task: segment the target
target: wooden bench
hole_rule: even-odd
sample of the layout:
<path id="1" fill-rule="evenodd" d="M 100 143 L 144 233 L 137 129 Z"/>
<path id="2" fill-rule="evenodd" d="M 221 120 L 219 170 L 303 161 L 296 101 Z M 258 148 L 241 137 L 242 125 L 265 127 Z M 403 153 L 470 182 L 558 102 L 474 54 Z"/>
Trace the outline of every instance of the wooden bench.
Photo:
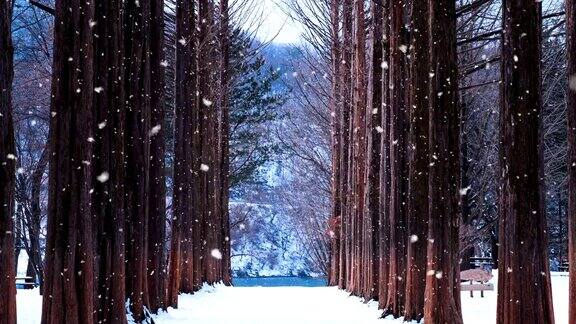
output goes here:
<path id="1" fill-rule="evenodd" d="M 461 281 L 467 282 L 469 283 L 461 283 L 461 291 L 470 291 L 470 296 L 474 298 L 473 291 L 481 291 L 481 297 L 484 297 L 484 291 L 494 291 L 494 285 L 488 282 L 493 278 L 492 273 L 479 269 L 470 269 L 472 270 L 461 271 Z"/>
<path id="2" fill-rule="evenodd" d="M 494 285 L 490 283 L 473 283 L 473 281 L 469 281 L 469 284 L 462 283 L 461 287 L 461 291 L 470 291 L 470 296 L 474 298 L 473 293 L 475 291 L 480 291 L 481 295 L 481 297 L 484 297 L 484 291 L 493 291 L 494 289 Z"/>

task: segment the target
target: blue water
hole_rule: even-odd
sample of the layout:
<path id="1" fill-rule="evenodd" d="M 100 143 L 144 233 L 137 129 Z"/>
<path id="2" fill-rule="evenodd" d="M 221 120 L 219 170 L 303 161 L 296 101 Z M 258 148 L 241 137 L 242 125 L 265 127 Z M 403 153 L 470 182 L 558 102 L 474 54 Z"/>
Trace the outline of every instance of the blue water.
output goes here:
<path id="1" fill-rule="evenodd" d="M 288 286 L 311 287 L 323 287 L 327 285 L 327 281 L 326 278 L 302 277 L 234 277 L 233 280 L 233 286 L 240 287 L 284 287 Z"/>

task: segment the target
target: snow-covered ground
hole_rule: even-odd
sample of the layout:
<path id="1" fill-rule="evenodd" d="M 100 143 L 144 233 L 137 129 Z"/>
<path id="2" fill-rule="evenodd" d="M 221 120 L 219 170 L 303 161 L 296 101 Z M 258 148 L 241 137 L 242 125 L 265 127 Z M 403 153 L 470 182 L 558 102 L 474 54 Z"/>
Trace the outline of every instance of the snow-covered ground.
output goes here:
<path id="1" fill-rule="evenodd" d="M 401 323 L 402 320 L 378 319 L 381 313 L 377 308 L 377 302 L 365 303 L 361 300 L 333 287 L 226 287 L 222 286 L 206 287 L 194 295 L 184 295 L 180 297 L 180 307 L 155 316 L 155 322 L 159 324 L 177 324 L 184 323 L 207 324 L 316 324 L 372 324 Z M 468 324 L 486 324 L 495 323 L 496 303 L 496 292 L 485 292 L 485 298 L 480 298 L 480 293 L 475 293 L 475 297 L 471 298 L 468 292 L 462 292 L 462 299 L 464 322 Z M 18 323 L 34 324 L 40 322 L 41 300 L 36 290 L 18 290 Z M 553 273 L 552 278 L 556 324 L 568 324 L 568 277 L 566 273 Z"/>

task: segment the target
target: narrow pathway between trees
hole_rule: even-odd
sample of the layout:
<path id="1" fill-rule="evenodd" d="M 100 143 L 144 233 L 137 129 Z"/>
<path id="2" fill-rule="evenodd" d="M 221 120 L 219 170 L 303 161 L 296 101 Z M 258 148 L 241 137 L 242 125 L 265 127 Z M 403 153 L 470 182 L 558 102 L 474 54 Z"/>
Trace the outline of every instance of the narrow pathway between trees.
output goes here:
<path id="1" fill-rule="evenodd" d="M 375 302 L 364 304 L 359 298 L 351 297 L 346 293 L 333 287 L 228 287 L 221 286 L 214 288 L 207 288 L 194 295 L 181 295 L 178 310 L 170 309 L 168 312 L 155 317 L 155 323 L 160 324 L 199 323 L 206 324 L 352 324 L 376 324 L 384 322 L 377 320 L 381 314 Z"/>

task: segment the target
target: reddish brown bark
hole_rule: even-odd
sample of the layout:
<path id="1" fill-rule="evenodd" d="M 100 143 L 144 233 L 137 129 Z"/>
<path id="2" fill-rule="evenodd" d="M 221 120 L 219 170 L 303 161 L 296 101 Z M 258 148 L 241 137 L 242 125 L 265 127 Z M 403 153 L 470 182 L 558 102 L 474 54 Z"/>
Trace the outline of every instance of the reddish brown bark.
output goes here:
<path id="1" fill-rule="evenodd" d="M 164 94 L 165 90 L 164 47 L 164 0 L 152 0 L 151 4 L 150 27 L 150 55 L 149 53 L 151 92 L 150 102 L 151 112 L 151 128 L 149 132 L 150 142 L 150 195 L 148 203 L 149 215 L 149 226 L 147 235 L 148 241 L 147 280 L 150 308 L 153 313 L 165 307 L 164 303 L 166 268 L 165 262 L 166 218 L 166 186 L 164 160 L 165 156 L 165 99 Z"/>
<path id="2" fill-rule="evenodd" d="M 406 221 L 407 177 L 408 173 L 407 162 L 407 149 L 408 111 L 406 101 L 406 61 L 405 52 L 408 46 L 403 36 L 405 32 L 403 23 L 404 0 L 392 0 L 390 4 L 390 67 L 389 71 L 390 87 L 390 136 L 389 140 L 390 150 L 390 198 L 389 215 L 390 237 L 390 267 L 388 277 L 388 294 L 385 309 L 385 315 L 401 316 L 404 310 L 407 257 L 406 252 L 407 236 Z"/>
<path id="3" fill-rule="evenodd" d="M 230 164 L 229 155 L 230 149 L 229 145 L 230 111 L 229 102 L 230 80 L 230 28 L 229 5 L 228 0 L 220 0 L 220 37 L 221 41 L 220 54 L 221 65 L 220 74 L 221 97 L 220 108 L 220 140 L 221 154 L 219 157 L 221 166 L 220 171 L 221 180 L 219 189 L 221 193 L 220 195 L 221 231 L 220 237 L 223 256 L 221 274 L 221 278 L 225 285 L 232 285 L 231 270 L 231 256 L 230 239 L 229 216 L 229 182 Z"/>
<path id="4" fill-rule="evenodd" d="M 352 48 L 351 44 L 352 34 L 352 0 L 343 0 L 342 15 L 342 35 L 341 86 L 341 110 L 340 123 L 341 127 L 340 144 L 341 159 L 340 164 L 340 171 L 341 175 L 340 184 L 341 208 L 342 219 L 340 229 L 341 245 L 340 250 L 339 287 L 348 289 L 349 284 L 349 275 L 351 267 L 351 260 L 350 249 L 351 245 L 350 234 L 350 210 L 352 203 L 350 199 L 350 188 L 349 184 L 350 172 L 350 141 L 351 129 L 350 124 L 351 102 L 350 97 L 351 93 L 351 72 Z"/>
<path id="5" fill-rule="evenodd" d="M 132 314 L 136 322 L 145 319 L 144 307 L 149 306 L 147 287 L 147 239 L 149 214 L 148 203 L 149 196 L 150 144 L 151 116 L 150 101 L 150 57 L 149 53 L 150 43 L 150 2 L 139 2 L 135 0 L 130 0 L 126 3 L 125 12 L 125 70 L 126 116 L 126 161 L 128 166 L 126 174 L 126 199 L 127 245 L 126 292 Z"/>
<path id="6" fill-rule="evenodd" d="M 43 299 L 42 323 L 93 323 L 95 318 L 94 305 L 94 251 L 93 232 L 90 206 L 91 202 L 90 189 L 92 181 L 92 145 L 89 140 L 92 136 L 93 113 L 92 109 L 93 81 L 93 31 L 89 23 L 94 20 L 94 3 L 74 0 L 58 0 L 55 5 L 54 48 L 50 129 L 50 162 L 48 216 L 44 296 L 50 296 Z"/>
<path id="7" fill-rule="evenodd" d="M 460 307 L 459 258 L 459 232 L 460 210 L 459 206 L 460 168 L 460 116 L 458 108 L 458 70 L 456 48 L 456 27 L 455 2 L 450 0 L 429 0 L 430 20 L 430 60 L 433 74 L 430 79 L 429 142 L 430 166 L 429 173 L 429 219 L 427 269 L 424 314 L 424 322 L 429 323 L 463 323 Z"/>
<path id="8" fill-rule="evenodd" d="M 569 80 L 569 84 L 567 98 L 568 124 L 568 132 L 569 150 L 568 155 L 569 171 L 568 190 L 569 208 L 568 215 L 569 231 L 568 235 L 569 239 L 569 268 L 570 274 L 569 301 L 569 322 L 572 323 L 576 322 L 576 1 L 572 0 L 566 0 L 566 20 L 567 42 L 567 73 Z"/>
<path id="9" fill-rule="evenodd" d="M 123 18 L 121 14 L 122 1 L 101 1 L 96 5 L 96 34 L 100 35 L 95 40 L 94 85 L 97 90 L 94 95 L 95 139 L 92 205 L 95 217 L 97 263 L 96 267 L 97 275 L 97 321 L 112 323 L 126 323 L 125 308 L 125 211 L 125 160 L 124 147 L 125 143 L 124 132 L 125 127 L 124 90 L 122 80 L 124 75 L 123 42 Z"/>
<path id="10" fill-rule="evenodd" d="M 196 133 L 194 140 L 194 164 L 193 169 L 196 175 L 193 192 L 195 196 L 195 214 L 193 224 L 193 262 L 194 274 L 193 283 L 195 289 L 199 289 L 206 277 L 207 258 L 212 258 L 206 242 L 207 227 L 210 207 L 209 186 L 212 178 L 210 174 L 211 162 L 211 149 L 208 131 L 211 125 L 209 118 L 210 111 L 212 107 L 209 103 L 213 101 L 210 90 L 212 80 L 211 75 L 212 70 L 209 66 L 212 53 L 212 44 L 210 44 L 212 28 L 212 19 L 211 5 L 208 0 L 198 0 L 198 28 L 199 33 L 198 40 L 198 99 L 196 115 L 197 120 Z"/>
<path id="11" fill-rule="evenodd" d="M 354 5 L 354 54 L 352 70 L 353 80 L 353 141 L 352 145 L 353 151 L 353 176 L 352 180 L 353 188 L 353 196 L 354 202 L 352 210 L 352 236 L 353 241 L 352 260 L 353 264 L 352 275 L 352 287 L 351 291 L 358 295 L 362 295 L 362 289 L 364 277 L 362 275 L 363 270 L 366 266 L 363 256 L 364 245 L 362 244 L 365 236 L 364 221 L 366 178 L 366 150 L 367 146 L 366 135 L 366 114 L 367 92 L 366 63 L 365 4 L 363 0 L 355 0 Z"/>
<path id="12" fill-rule="evenodd" d="M 503 38 L 501 60 L 501 108 L 500 133 L 502 146 L 500 155 L 501 179 L 500 200 L 498 304 L 497 323 L 554 323 L 549 266 L 547 249 L 545 200 L 543 169 L 543 149 L 540 114 L 542 108 L 540 47 L 541 43 L 541 3 L 527 0 L 505 0 L 503 11 Z"/>
<path id="13" fill-rule="evenodd" d="M 339 280 L 340 250 L 340 245 L 341 201 L 340 193 L 341 165 L 341 132 L 340 117 L 341 113 L 340 92 L 340 67 L 341 63 L 340 46 L 340 0 L 331 0 L 330 5 L 331 41 L 331 68 L 332 96 L 330 99 L 332 147 L 332 202 L 331 225 L 329 229 L 330 241 L 330 260 L 329 285 L 333 286 L 337 285 Z"/>
<path id="14" fill-rule="evenodd" d="M 203 213 L 204 240 L 200 243 L 204 253 L 200 254 L 202 275 L 198 280 L 213 284 L 218 281 L 218 269 L 222 259 L 213 256 L 212 252 L 219 249 L 219 214 L 215 205 L 220 202 L 216 194 L 216 174 L 219 170 L 219 166 L 217 152 L 219 147 L 217 141 L 217 108 L 216 101 L 218 93 L 217 86 L 218 73 L 214 70 L 218 65 L 215 43 L 218 31 L 214 17 L 214 2 L 201 0 L 199 4 L 200 35 L 200 54 L 199 67 L 201 71 L 199 76 L 203 79 L 200 83 L 200 104 L 199 108 L 204 117 L 200 118 L 202 126 L 202 147 L 201 164 L 208 168 L 200 168 L 200 176 L 203 184 L 200 188 L 205 199 L 205 207 L 201 209 Z"/>
<path id="15" fill-rule="evenodd" d="M 172 231 L 170 265 L 170 277 L 169 298 L 171 306 L 177 306 L 178 292 L 193 293 L 193 248 L 192 244 L 193 232 L 192 228 L 195 214 L 193 202 L 197 199 L 193 196 L 192 182 L 195 180 L 193 170 L 196 161 L 193 155 L 193 143 L 197 126 L 196 111 L 197 102 L 194 95 L 197 89 L 196 72 L 196 49 L 194 6 L 194 1 L 181 0 L 177 2 L 176 15 L 176 101 L 175 124 L 175 152 L 174 175 L 173 206 Z"/>
<path id="16" fill-rule="evenodd" d="M 428 134 L 429 92 L 428 84 L 430 68 L 429 61 L 429 48 L 428 5 L 427 0 L 411 0 L 411 18 L 410 85 L 410 130 L 408 147 L 409 153 L 409 179 L 408 200 L 407 233 L 409 238 L 407 254 L 408 258 L 406 284 L 405 314 L 404 321 L 418 321 L 423 317 L 424 307 L 424 295 L 426 280 L 426 254 L 428 223 L 428 170 L 429 166 L 428 145 L 429 138 Z"/>
<path id="17" fill-rule="evenodd" d="M 16 323 L 15 255 L 14 254 L 14 223 L 13 219 L 14 209 L 16 151 L 15 147 L 14 130 L 12 115 L 12 84 L 14 71 L 13 66 L 13 49 L 11 31 L 11 1 L 0 1 L 0 184 L 0 267 L 2 274 L 0 278 L 0 324 L 11 324 Z"/>
<path id="18" fill-rule="evenodd" d="M 378 296 L 379 258 L 380 203 L 379 199 L 380 193 L 380 171 L 382 127 L 382 13 L 382 1 L 373 1 L 370 8 L 372 23 L 370 27 L 370 33 L 368 81 L 368 100 L 366 112 L 367 127 L 366 131 L 367 141 L 366 178 L 367 182 L 364 221 L 364 258 L 366 259 L 363 276 L 365 280 L 363 295 L 366 300 L 374 299 Z"/>
<path id="19" fill-rule="evenodd" d="M 379 308 L 383 309 L 387 306 L 388 286 L 390 262 L 389 252 L 390 236 L 389 213 L 390 191 L 390 147 L 389 143 L 390 135 L 390 116 L 389 61 L 388 63 L 390 50 L 389 41 L 390 36 L 389 13 L 389 1 L 385 0 L 382 4 L 383 33 L 382 52 L 382 91 L 382 132 L 380 144 L 381 148 L 380 172 L 379 221 L 380 226 L 379 233 L 379 278 L 378 286 Z"/>

